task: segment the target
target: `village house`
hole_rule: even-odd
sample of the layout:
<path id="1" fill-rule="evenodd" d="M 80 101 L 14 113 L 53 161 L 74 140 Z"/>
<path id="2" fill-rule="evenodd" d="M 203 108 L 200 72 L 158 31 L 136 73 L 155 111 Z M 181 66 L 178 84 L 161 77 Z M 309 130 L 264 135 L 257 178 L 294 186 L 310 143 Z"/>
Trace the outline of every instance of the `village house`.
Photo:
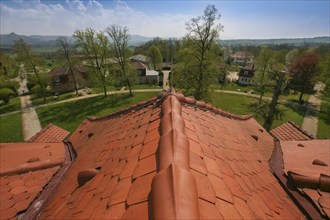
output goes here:
<path id="1" fill-rule="evenodd" d="M 130 60 L 131 65 L 138 71 L 139 81 L 140 83 L 155 84 L 159 85 L 158 84 L 160 80 L 160 76 L 159 72 L 155 70 L 151 70 L 149 67 L 150 58 L 146 56 L 141 54 L 137 54 L 129 58 Z"/>
<path id="2" fill-rule="evenodd" d="M 291 124 L 285 125 L 269 133 L 250 115 L 239 116 L 222 110 L 202 101 L 197 101 L 192 97 L 186 97 L 173 89 L 161 92 L 158 96 L 101 117 L 87 118 L 66 141 L 61 142 L 66 135 L 65 131 L 57 129 L 50 135 L 51 129 L 44 129 L 30 143 L 1 143 L 0 154 L 1 158 L 0 177 L 1 188 L 0 219 L 200 219 L 329 219 L 330 181 L 329 159 L 330 147 L 330 140 L 316 140 Z M 48 139 L 59 134 L 58 139 L 49 144 Z"/>
<path id="3" fill-rule="evenodd" d="M 254 76 L 256 69 L 256 67 L 254 63 L 250 63 L 241 68 L 241 69 L 239 73 L 239 77 L 237 81 L 238 84 L 245 85 L 249 85 L 253 84 L 252 79 Z"/>
<path id="4" fill-rule="evenodd" d="M 52 79 L 51 81 L 52 83 L 52 89 L 53 89 L 55 93 L 63 93 L 67 92 L 74 91 L 75 87 L 74 84 L 74 80 L 69 67 L 66 65 L 52 69 L 49 73 Z M 76 83 L 77 90 L 82 88 L 90 86 L 89 85 L 87 78 L 87 68 L 81 65 L 76 65 L 72 67 L 72 68 Z"/>
<path id="5" fill-rule="evenodd" d="M 231 56 L 232 62 L 232 63 L 236 65 L 240 65 L 245 66 L 245 65 L 253 62 L 254 58 L 253 54 L 250 52 L 242 51 L 238 51 L 233 55 Z"/>

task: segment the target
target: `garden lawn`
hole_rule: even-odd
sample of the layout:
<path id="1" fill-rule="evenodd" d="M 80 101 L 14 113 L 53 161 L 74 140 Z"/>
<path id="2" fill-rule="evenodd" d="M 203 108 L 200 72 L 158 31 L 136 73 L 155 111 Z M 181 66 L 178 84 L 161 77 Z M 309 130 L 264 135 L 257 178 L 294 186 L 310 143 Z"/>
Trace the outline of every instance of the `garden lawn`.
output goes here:
<path id="1" fill-rule="evenodd" d="M 15 113 L 10 115 L 4 116 L 0 116 L 0 143 L 9 142 L 23 142 L 22 124 L 21 113 Z"/>
<path id="2" fill-rule="evenodd" d="M 71 132 L 75 131 L 87 116 L 101 116 L 131 105 L 143 100 L 146 100 L 151 97 L 160 94 L 157 92 L 149 92 L 147 93 L 134 93 L 134 97 L 129 97 L 128 94 L 122 94 L 110 95 L 106 97 L 102 96 L 98 96 L 71 102 L 38 108 L 36 110 L 41 124 L 43 128 L 50 123 L 55 124 Z"/>
<path id="3" fill-rule="evenodd" d="M 65 93 L 58 96 L 56 97 L 58 98 L 54 99 L 53 96 L 46 97 L 47 103 L 50 103 L 59 101 L 68 99 L 78 97 L 74 92 L 68 92 L 70 93 Z M 30 96 L 32 97 L 31 100 L 34 105 L 38 105 L 45 104 L 45 101 L 44 103 L 43 98 L 39 98 L 34 95 Z"/>
<path id="4" fill-rule="evenodd" d="M 224 110 L 237 114 L 241 115 L 248 114 L 256 114 L 253 108 L 253 104 L 257 103 L 257 98 L 249 97 L 241 95 L 221 93 L 213 93 L 211 98 L 213 106 L 219 107 Z M 273 123 L 272 128 L 274 128 L 288 121 L 292 121 L 298 125 L 301 126 L 306 109 L 298 104 L 291 104 L 285 103 L 287 104 L 279 104 L 279 108 L 283 114 L 279 118 L 275 118 Z M 256 120 L 263 126 L 264 119 L 259 115 L 255 115 Z"/>
<path id="5" fill-rule="evenodd" d="M 317 138 L 320 139 L 330 139 L 330 98 L 324 98 L 323 96 L 322 100 L 321 107 L 319 114 L 318 129 L 317 134 Z"/>
<path id="6" fill-rule="evenodd" d="M 9 103 L 6 104 L 1 101 L 0 102 L 0 114 L 8 113 L 9 112 L 16 111 L 21 109 L 20 97 L 15 97 L 10 99 Z"/>

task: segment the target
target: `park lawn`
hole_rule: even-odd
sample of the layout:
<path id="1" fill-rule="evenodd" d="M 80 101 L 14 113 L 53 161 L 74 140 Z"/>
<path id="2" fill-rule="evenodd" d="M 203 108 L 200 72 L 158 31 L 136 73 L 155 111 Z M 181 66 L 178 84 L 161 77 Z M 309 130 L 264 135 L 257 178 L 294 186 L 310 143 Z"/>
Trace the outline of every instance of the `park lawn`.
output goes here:
<path id="1" fill-rule="evenodd" d="M 330 139 L 330 98 L 322 97 L 322 101 L 320 110 L 319 115 L 318 127 L 317 136 L 318 139 Z"/>
<path id="2" fill-rule="evenodd" d="M 233 113 L 241 115 L 250 114 L 255 114 L 255 111 L 253 109 L 253 104 L 257 103 L 257 98 L 240 95 L 233 94 L 219 93 L 213 93 L 211 97 L 213 105 L 222 109 Z M 304 106 L 301 106 L 297 104 L 289 104 L 279 104 L 279 108 L 283 113 L 280 118 L 275 118 L 273 123 L 272 128 L 274 128 L 290 120 L 300 126 L 302 125 L 304 115 L 306 110 Z M 260 115 L 255 115 L 256 120 L 263 126 L 264 120 Z"/>
<path id="3" fill-rule="evenodd" d="M 46 97 L 47 102 L 46 103 L 51 103 L 59 101 L 68 99 L 77 97 L 77 95 L 73 92 L 68 92 L 70 93 L 66 93 L 58 95 L 56 99 L 54 99 L 54 96 L 52 96 Z M 31 100 L 33 104 L 34 105 L 38 105 L 45 104 L 45 102 L 44 103 L 43 98 L 39 98 L 34 95 L 31 96 Z"/>
<path id="4" fill-rule="evenodd" d="M 22 120 L 21 113 L 15 113 L 10 115 L 4 116 L 0 116 L 0 141 L 1 143 L 8 142 L 23 142 L 22 124 Z"/>
<path id="5" fill-rule="evenodd" d="M 143 100 L 146 100 L 151 97 L 160 94 L 157 92 L 147 92 L 145 93 L 134 93 L 134 97 L 129 97 L 128 94 L 120 94 L 110 95 L 106 97 L 102 96 L 98 96 L 75 101 L 71 102 L 54 105 L 50 106 L 42 107 L 36 109 L 42 128 L 51 123 L 55 124 L 71 132 L 75 131 L 87 116 L 102 116 L 120 109 L 124 107 L 129 106 Z"/>
<path id="6" fill-rule="evenodd" d="M 136 84 L 132 86 L 132 89 L 136 90 L 137 89 L 162 89 L 162 87 L 156 85 L 140 84 Z M 129 87 L 125 87 L 126 91 L 128 88 Z"/>
<path id="7" fill-rule="evenodd" d="M 0 102 L 0 114 L 8 113 L 9 112 L 16 111 L 21 109 L 20 97 L 15 97 L 10 99 L 9 103 L 6 104 L 1 101 Z"/>

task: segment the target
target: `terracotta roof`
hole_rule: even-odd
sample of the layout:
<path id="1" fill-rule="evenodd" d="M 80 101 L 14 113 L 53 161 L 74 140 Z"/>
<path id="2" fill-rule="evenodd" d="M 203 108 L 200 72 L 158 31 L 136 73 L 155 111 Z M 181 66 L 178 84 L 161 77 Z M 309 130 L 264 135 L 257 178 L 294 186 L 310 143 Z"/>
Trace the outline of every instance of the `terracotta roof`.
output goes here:
<path id="1" fill-rule="evenodd" d="M 55 195 L 41 215 L 41 219 L 61 219 L 65 218 L 94 219 L 146 219 L 150 218 L 159 219 L 176 218 L 207 219 L 276 218 L 288 219 L 304 217 L 269 170 L 268 160 L 274 147 L 273 139 L 251 116 L 240 116 L 228 113 L 204 103 L 174 92 L 169 92 L 149 100 L 100 118 L 88 118 L 74 133 L 69 139 L 77 152 L 77 157 L 59 185 Z"/>
<path id="2" fill-rule="evenodd" d="M 0 190 L 0 219 L 16 219 L 17 215 L 23 215 L 30 205 L 43 190 L 55 173 L 58 171 L 64 160 L 65 152 L 63 143 L 52 143 L 48 144 L 42 143 L 0 143 Z"/>
<path id="3" fill-rule="evenodd" d="M 137 61 L 131 61 L 131 65 L 135 68 L 141 70 L 148 69 L 147 65 L 141 62 Z"/>
<path id="4" fill-rule="evenodd" d="M 250 52 L 242 51 L 238 51 L 232 56 L 234 57 L 238 57 L 243 58 L 248 57 L 251 58 L 249 57 L 253 58 L 254 57 L 252 53 Z"/>
<path id="5" fill-rule="evenodd" d="M 53 124 L 49 124 L 39 132 L 36 134 L 30 139 L 26 142 L 43 143 L 59 143 L 65 140 L 65 139 L 68 135 L 70 132 L 63 129 Z"/>
<path id="6" fill-rule="evenodd" d="M 55 76 L 63 75 L 67 75 L 69 71 L 69 67 L 66 65 L 62 65 L 64 66 L 57 67 L 53 69 L 49 72 L 50 75 Z M 85 72 L 87 71 L 85 67 L 82 65 L 74 65 L 76 66 L 72 66 L 74 67 L 72 68 L 74 72 Z"/>
<path id="7" fill-rule="evenodd" d="M 304 140 L 309 140 L 314 139 L 312 135 L 310 135 L 306 132 L 300 129 L 299 126 L 294 123 L 290 121 L 287 122 L 271 130 L 270 133 L 276 138 L 282 141 L 292 141 L 297 140 L 295 141 Z"/>
<path id="8" fill-rule="evenodd" d="M 274 155 L 274 172 L 284 186 L 286 186 L 292 197 L 297 201 L 309 218 L 313 219 L 330 218 L 330 167 L 329 169 L 330 161 L 330 140 L 305 140 L 303 141 L 281 141 L 278 149 L 282 151 Z"/>

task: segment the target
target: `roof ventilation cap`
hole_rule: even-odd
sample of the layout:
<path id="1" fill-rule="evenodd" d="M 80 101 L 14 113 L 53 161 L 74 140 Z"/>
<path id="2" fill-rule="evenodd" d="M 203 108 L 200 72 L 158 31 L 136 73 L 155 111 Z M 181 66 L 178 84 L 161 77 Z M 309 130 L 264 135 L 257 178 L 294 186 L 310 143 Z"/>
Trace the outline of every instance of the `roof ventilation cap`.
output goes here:
<path id="1" fill-rule="evenodd" d="M 91 138 L 94 134 L 95 133 L 88 133 L 88 138 Z"/>
<path id="2" fill-rule="evenodd" d="M 302 144 L 300 143 L 296 146 L 301 147 L 306 147 Z"/>
<path id="3" fill-rule="evenodd" d="M 30 163 L 32 163 L 37 161 L 41 161 L 40 160 L 38 157 L 34 156 L 30 158 L 25 162 Z"/>
<path id="4" fill-rule="evenodd" d="M 96 176 L 98 172 L 98 170 L 94 169 L 87 169 L 79 172 L 77 177 L 79 186 L 82 186 L 87 182 Z"/>
<path id="5" fill-rule="evenodd" d="M 314 165 L 324 166 L 328 166 L 328 164 L 318 159 L 316 159 L 311 163 Z"/>
<path id="6" fill-rule="evenodd" d="M 259 139 L 257 135 L 251 135 L 251 137 L 255 139 L 257 142 L 258 140 Z"/>

